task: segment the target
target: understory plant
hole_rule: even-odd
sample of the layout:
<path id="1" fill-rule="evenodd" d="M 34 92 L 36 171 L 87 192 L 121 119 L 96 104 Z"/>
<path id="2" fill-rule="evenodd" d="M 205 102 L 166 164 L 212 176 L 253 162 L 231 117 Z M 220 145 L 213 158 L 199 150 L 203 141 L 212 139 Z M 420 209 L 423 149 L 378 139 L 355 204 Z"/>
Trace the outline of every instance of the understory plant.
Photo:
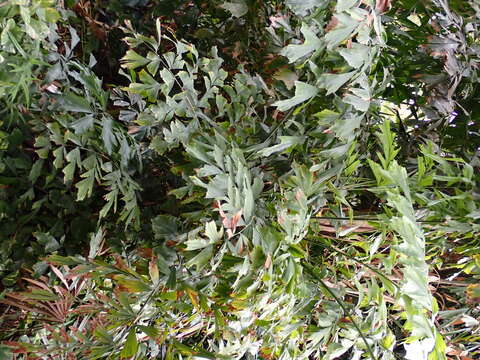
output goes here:
<path id="1" fill-rule="evenodd" d="M 2 277 L 1 354 L 11 359 L 383 359 L 475 359 L 480 350 L 478 302 L 480 298 L 478 115 L 474 104 L 478 98 L 478 21 L 480 6 L 476 1 L 363 1 L 194 1 L 172 10 L 162 1 L 99 2 L 38 0 L 16 0 L 0 5 L 0 100 L 4 106 L 0 137 L 0 198 Z M 111 14 L 124 6 L 137 9 L 130 20 L 125 13 Z M 111 36 L 121 33 L 122 45 L 111 45 Z M 123 53 L 108 62 L 97 55 L 119 53 Z"/>

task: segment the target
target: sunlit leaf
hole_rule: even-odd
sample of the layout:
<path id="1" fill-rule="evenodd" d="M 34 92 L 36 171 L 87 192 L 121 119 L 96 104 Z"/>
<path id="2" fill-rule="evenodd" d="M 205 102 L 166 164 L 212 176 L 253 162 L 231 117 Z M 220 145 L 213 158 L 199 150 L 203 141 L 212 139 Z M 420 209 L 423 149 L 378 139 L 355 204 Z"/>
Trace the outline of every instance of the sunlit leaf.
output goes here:
<path id="1" fill-rule="evenodd" d="M 273 104 L 275 106 L 281 111 L 285 111 L 312 98 L 317 95 L 319 89 L 316 87 L 300 81 L 295 81 L 295 94 L 292 98 L 285 100 L 278 101 Z"/>

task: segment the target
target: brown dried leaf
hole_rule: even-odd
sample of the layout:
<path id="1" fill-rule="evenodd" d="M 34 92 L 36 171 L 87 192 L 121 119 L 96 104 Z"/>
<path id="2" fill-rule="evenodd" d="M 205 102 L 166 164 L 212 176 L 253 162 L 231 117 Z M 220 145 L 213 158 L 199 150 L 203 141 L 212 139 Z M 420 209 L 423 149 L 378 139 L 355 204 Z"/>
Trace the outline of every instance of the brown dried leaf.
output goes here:
<path id="1" fill-rule="evenodd" d="M 334 16 L 332 16 L 332 17 L 327 25 L 325 29 L 325 32 L 328 32 L 332 30 L 337 26 L 339 22 L 337 18 Z"/>
<path id="2" fill-rule="evenodd" d="M 264 268 L 267 269 L 271 266 L 272 260 L 271 254 L 268 254 L 264 265 Z"/>
<path id="3" fill-rule="evenodd" d="M 381 14 L 391 9 L 391 0 L 376 0 L 376 3 L 375 8 L 378 13 Z"/>

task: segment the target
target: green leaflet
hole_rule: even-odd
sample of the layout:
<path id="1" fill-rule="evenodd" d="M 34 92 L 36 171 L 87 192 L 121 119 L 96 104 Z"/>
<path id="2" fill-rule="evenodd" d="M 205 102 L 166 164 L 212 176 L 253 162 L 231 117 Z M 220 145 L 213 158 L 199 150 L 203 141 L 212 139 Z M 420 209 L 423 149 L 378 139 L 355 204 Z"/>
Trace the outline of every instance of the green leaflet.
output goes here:
<path id="1" fill-rule="evenodd" d="M 353 71 L 348 73 L 340 74 L 323 74 L 318 80 L 319 86 L 327 90 L 327 95 L 337 92 L 337 91 L 357 73 Z"/>
<path id="2" fill-rule="evenodd" d="M 332 49 L 340 44 L 351 36 L 360 24 L 358 20 L 349 15 L 345 13 L 340 13 L 334 15 L 336 19 L 337 25 L 330 31 L 325 35 L 324 40 L 326 43 L 328 49 Z"/>
<path id="3" fill-rule="evenodd" d="M 289 62 L 292 63 L 310 54 L 315 51 L 322 50 L 323 42 L 319 39 L 315 33 L 307 24 L 303 23 L 301 28 L 301 32 L 304 37 L 304 43 L 300 45 L 291 44 L 282 49 L 281 54 L 282 55 L 288 58 Z"/>
<path id="4" fill-rule="evenodd" d="M 248 8 L 247 4 L 244 3 L 244 0 L 237 0 L 237 2 L 225 2 L 220 6 L 223 8 L 227 10 L 235 17 L 241 17 L 247 13 L 248 12 Z"/>
<path id="5" fill-rule="evenodd" d="M 323 0 L 287 0 L 286 3 L 287 5 L 296 15 L 303 16 L 307 15 L 309 11 L 311 11 L 318 7 L 323 7 L 327 5 L 329 1 Z"/>
<path id="6" fill-rule="evenodd" d="M 121 359 L 122 358 L 130 358 L 136 355 L 138 347 L 138 343 L 136 333 L 136 328 L 132 327 L 128 334 L 125 344 L 120 354 Z"/>
<path id="7" fill-rule="evenodd" d="M 295 94 L 292 98 L 285 100 L 278 101 L 273 104 L 275 106 L 281 111 L 286 111 L 297 105 L 309 100 L 317 95 L 320 90 L 316 87 L 300 81 L 295 81 Z"/>
<path id="8" fill-rule="evenodd" d="M 350 48 L 343 48 L 339 50 L 340 54 L 350 66 L 356 69 L 360 68 L 363 65 L 368 62 L 370 58 L 373 54 L 371 54 L 371 48 L 365 45 L 357 43 L 353 43 Z"/>
<path id="9" fill-rule="evenodd" d="M 274 153 L 281 152 L 292 147 L 296 145 L 302 144 L 305 140 L 305 137 L 299 136 L 279 136 L 280 142 L 281 143 L 261 150 L 258 152 L 258 156 L 269 156 Z"/>

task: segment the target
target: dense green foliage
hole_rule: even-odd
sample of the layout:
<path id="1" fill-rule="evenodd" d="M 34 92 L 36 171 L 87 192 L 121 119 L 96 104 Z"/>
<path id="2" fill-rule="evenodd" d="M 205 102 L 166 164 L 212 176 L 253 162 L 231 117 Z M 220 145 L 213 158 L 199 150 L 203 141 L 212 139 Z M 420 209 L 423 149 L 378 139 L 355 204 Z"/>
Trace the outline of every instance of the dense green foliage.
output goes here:
<path id="1" fill-rule="evenodd" d="M 111 0 L 11 0 L 0 3 L 0 275 L 1 279 L 0 358 L 11 359 L 445 359 L 472 359 L 480 357 L 480 186 L 480 101 L 480 5 L 479 1 L 401 0 L 231 0 Z"/>

